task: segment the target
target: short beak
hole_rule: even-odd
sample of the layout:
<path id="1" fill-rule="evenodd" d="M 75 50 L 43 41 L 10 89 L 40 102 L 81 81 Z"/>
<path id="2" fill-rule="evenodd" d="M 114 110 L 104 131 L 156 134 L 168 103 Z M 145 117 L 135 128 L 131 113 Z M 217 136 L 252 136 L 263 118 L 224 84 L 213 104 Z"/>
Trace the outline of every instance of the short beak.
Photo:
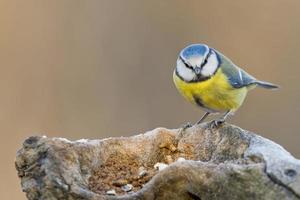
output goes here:
<path id="1" fill-rule="evenodd" d="M 201 68 L 200 67 L 196 67 L 195 66 L 194 71 L 197 75 L 200 75 L 201 73 Z"/>

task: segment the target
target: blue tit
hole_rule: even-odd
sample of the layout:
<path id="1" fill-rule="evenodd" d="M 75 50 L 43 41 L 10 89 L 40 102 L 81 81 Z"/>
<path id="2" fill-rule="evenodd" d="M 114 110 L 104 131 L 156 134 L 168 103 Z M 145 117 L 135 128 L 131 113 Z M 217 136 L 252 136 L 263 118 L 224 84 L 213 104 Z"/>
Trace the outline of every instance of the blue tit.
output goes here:
<path id="1" fill-rule="evenodd" d="M 177 60 L 177 64 L 173 74 L 173 79 L 176 86 L 180 93 L 190 102 L 204 109 L 206 112 L 197 123 L 198 124 L 202 122 L 210 113 L 223 113 L 222 116 L 214 121 L 217 125 L 223 123 L 229 114 L 237 110 L 242 104 L 247 94 L 247 92 L 257 86 L 268 89 L 275 89 L 279 87 L 271 83 L 258 80 L 243 70 L 238 67 L 228 58 L 216 50 L 204 44 L 193 44 L 183 49 L 180 53 Z"/>

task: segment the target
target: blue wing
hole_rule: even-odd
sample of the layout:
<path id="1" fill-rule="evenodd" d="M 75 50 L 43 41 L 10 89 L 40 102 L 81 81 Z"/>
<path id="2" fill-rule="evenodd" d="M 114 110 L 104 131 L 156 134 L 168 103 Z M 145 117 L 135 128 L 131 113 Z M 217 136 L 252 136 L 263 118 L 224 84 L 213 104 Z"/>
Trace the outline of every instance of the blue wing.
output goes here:
<path id="1" fill-rule="evenodd" d="M 240 88 L 248 86 L 257 83 L 257 80 L 252 76 L 243 70 L 239 68 L 235 65 L 227 58 L 223 55 L 218 52 L 220 57 L 221 64 L 220 66 L 223 72 L 227 77 L 231 85 L 235 88 Z"/>

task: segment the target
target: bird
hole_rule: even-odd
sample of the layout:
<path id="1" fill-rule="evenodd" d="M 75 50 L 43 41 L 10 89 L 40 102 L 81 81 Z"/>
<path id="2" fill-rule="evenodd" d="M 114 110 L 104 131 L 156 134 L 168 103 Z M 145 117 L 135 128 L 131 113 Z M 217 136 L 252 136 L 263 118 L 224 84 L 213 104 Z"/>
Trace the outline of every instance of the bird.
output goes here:
<path id="1" fill-rule="evenodd" d="M 258 80 L 236 65 L 227 57 L 215 49 L 205 44 L 191 44 L 180 51 L 173 74 L 173 80 L 176 87 L 184 98 L 193 104 L 203 109 L 205 113 L 196 124 L 202 123 L 210 114 L 217 113 L 222 114 L 220 117 L 213 120 L 214 125 L 218 126 L 223 123 L 224 123 L 228 116 L 234 113 L 243 103 L 248 92 L 258 86 L 267 89 L 276 89 L 280 86 L 264 81 Z"/>

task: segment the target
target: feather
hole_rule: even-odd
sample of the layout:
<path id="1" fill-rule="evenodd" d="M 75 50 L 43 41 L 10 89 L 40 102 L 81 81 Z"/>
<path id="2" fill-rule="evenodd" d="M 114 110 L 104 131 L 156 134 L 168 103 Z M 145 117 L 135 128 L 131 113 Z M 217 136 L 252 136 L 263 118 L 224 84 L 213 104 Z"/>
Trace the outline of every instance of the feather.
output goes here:
<path id="1" fill-rule="evenodd" d="M 270 89 L 278 89 L 279 87 L 279 86 L 268 82 L 262 81 L 256 81 L 255 84 L 257 84 L 259 86 L 263 88 Z"/>
<path id="2" fill-rule="evenodd" d="M 218 52 L 220 57 L 221 62 L 221 66 L 220 67 L 223 72 L 227 77 L 232 87 L 237 88 L 241 88 L 252 84 L 255 83 L 256 79 L 243 70 L 238 67 L 234 64 L 227 58 L 223 55 Z"/>
<path id="3" fill-rule="evenodd" d="M 231 60 L 220 53 L 218 51 L 221 61 L 221 68 L 223 72 L 227 77 L 231 85 L 235 88 L 239 88 L 246 87 L 252 85 L 257 85 L 260 87 L 268 89 L 276 89 L 280 87 L 277 85 L 263 81 L 260 81 L 255 78 L 246 72 L 235 65 Z"/>

